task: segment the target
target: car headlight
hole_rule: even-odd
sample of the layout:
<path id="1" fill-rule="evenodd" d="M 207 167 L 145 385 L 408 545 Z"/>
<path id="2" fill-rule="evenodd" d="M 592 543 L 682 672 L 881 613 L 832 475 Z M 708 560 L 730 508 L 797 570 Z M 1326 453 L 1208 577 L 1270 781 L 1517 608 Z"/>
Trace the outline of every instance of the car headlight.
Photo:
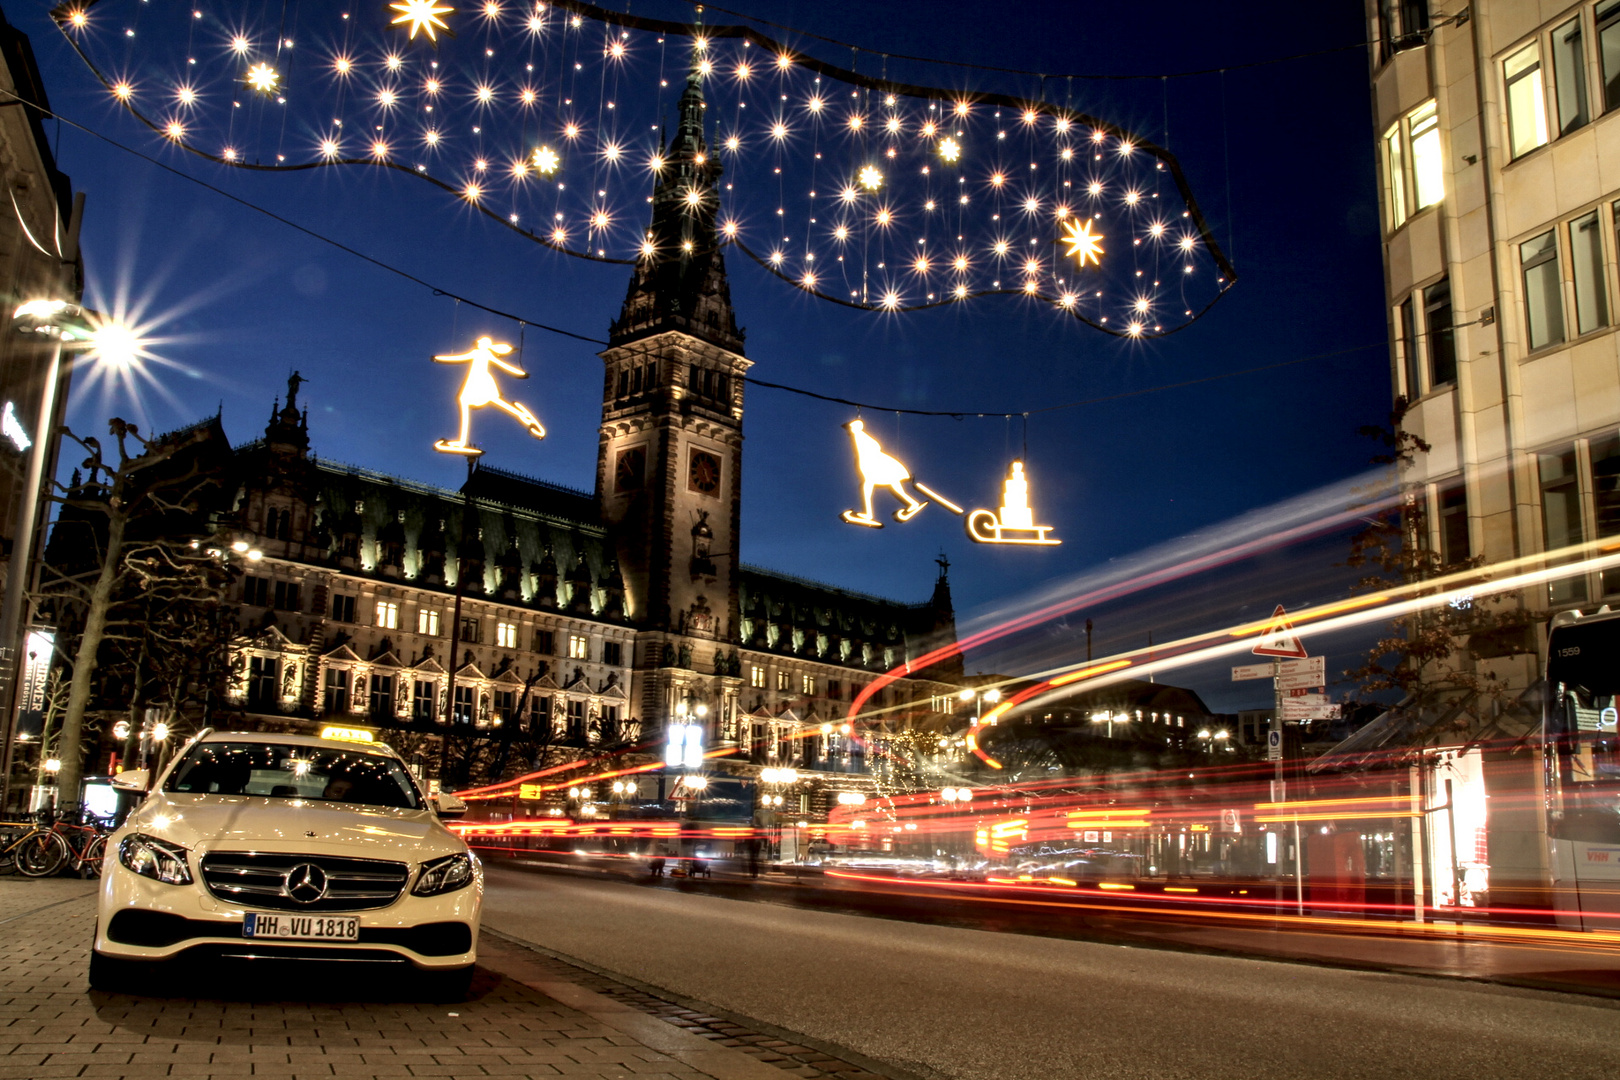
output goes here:
<path id="1" fill-rule="evenodd" d="M 147 835 L 137 833 L 126 836 L 119 846 L 119 860 L 125 868 L 138 875 L 173 885 L 187 885 L 193 881 L 187 861 L 185 848 Z"/>
<path id="2" fill-rule="evenodd" d="M 416 885 L 412 891 L 414 895 L 423 896 L 439 895 L 464 888 L 474 880 L 474 865 L 469 854 L 460 853 L 425 863 Z"/>

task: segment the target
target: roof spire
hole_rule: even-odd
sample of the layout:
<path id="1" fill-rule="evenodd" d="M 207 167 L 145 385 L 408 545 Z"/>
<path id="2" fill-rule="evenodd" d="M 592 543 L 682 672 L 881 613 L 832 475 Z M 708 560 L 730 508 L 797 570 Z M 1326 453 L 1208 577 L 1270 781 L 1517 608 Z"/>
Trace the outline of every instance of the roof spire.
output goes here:
<path id="1" fill-rule="evenodd" d="M 742 352 L 742 333 L 736 325 L 716 223 L 719 183 L 723 170 L 718 154 L 711 154 L 706 141 L 703 81 L 708 65 L 700 8 L 698 8 L 686 85 L 678 104 L 677 128 L 671 141 L 661 151 L 662 166 L 654 192 L 652 218 L 646 234 L 648 247 L 640 259 L 619 319 L 609 329 L 614 344 L 670 329 L 683 330 L 732 351 Z"/>

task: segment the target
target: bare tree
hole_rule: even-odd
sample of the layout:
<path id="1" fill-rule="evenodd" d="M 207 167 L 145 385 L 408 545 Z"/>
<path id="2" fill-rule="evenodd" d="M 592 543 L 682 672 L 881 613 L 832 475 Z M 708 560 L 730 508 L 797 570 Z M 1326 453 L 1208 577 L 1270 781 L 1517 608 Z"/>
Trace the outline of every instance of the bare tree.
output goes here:
<path id="1" fill-rule="evenodd" d="M 1536 613 L 1509 604 L 1503 596 L 1470 599 L 1434 606 L 1391 620 L 1388 633 L 1369 648 L 1360 666 L 1345 672 L 1365 698 L 1387 691 L 1397 691 L 1412 714 L 1436 713 L 1464 699 L 1471 703 L 1502 698 L 1508 688 L 1506 682 L 1475 662 L 1467 643 L 1512 635 L 1538 617 Z M 1420 583 L 1482 566 L 1483 557 L 1451 561 L 1432 542 L 1428 504 L 1422 490 L 1407 490 L 1393 506 L 1383 502 L 1367 509 L 1366 527 L 1353 538 L 1347 565 L 1365 572 L 1355 586 L 1357 592 L 1379 591 L 1396 584 Z M 1370 460 L 1390 468 L 1381 492 L 1399 483 L 1398 473 L 1431 449 L 1428 443 L 1401 427 L 1407 403 L 1399 399 L 1387 425 L 1363 426 L 1359 433 L 1377 440 L 1383 448 Z"/>
<path id="2" fill-rule="evenodd" d="M 145 440 L 135 425 L 116 418 L 108 423 L 117 461 L 108 463 L 101 441 L 64 429 L 64 436 L 82 447 L 88 455 L 81 465 L 84 476 L 76 485 L 57 485 L 52 498 L 64 508 L 56 529 L 77 527 L 73 539 L 85 544 L 71 565 L 58 572 L 48 587 L 49 599 L 80 610 L 82 621 L 73 655 L 67 703 L 63 715 L 58 783 L 65 806 L 75 804 L 83 773 L 85 720 L 106 643 L 127 640 L 132 620 L 121 626 L 113 616 L 121 594 L 129 587 L 160 607 L 205 588 L 214 574 L 206 564 L 219 564 L 219 553 L 193 544 L 202 496 L 216 481 L 195 462 L 164 468 L 206 436 L 199 428 L 161 440 Z"/>

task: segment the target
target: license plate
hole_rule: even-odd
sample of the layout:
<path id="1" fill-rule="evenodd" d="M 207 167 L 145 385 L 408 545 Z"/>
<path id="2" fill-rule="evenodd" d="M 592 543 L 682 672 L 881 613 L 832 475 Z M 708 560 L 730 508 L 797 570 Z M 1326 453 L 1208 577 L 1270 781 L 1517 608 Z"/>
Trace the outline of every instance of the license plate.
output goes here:
<path id="1" fill-rule="evenodd" d="M 323 941 L 354 941 L 358 940 L 359 922 L 357 917 L 330 917 L 255 913 L 246 913 L 243 926 L 243 936 L 249 938 L 266 938 Z"/>

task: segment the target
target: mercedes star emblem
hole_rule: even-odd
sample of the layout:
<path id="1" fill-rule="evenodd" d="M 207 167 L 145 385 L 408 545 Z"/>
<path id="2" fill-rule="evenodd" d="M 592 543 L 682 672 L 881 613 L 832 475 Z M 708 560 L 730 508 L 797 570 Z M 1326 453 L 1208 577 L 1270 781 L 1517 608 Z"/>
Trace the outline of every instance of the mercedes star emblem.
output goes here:
<path id="1" fill-rule="evenodd" d="M 306 863 L 295 866 L 288 871 L 285 886 L 288 895 L 297 902 L 304 904 L 311 904 L 323 898 L 327 892 L 328 882 L 326 873 L 317 865 Z"/>

